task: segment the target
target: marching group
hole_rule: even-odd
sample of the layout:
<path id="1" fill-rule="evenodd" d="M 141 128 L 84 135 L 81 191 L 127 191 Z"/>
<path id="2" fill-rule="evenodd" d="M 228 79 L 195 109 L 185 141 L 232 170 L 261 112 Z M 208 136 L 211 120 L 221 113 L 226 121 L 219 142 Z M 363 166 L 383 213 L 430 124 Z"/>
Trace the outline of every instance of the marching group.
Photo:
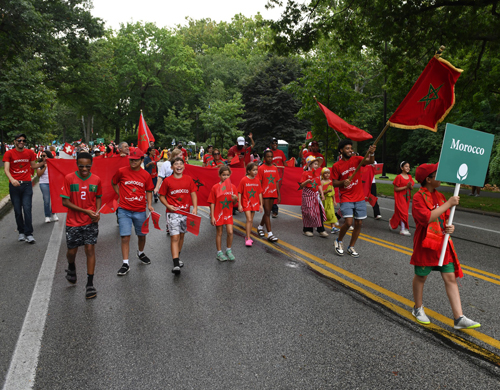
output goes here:
<path id="1" fill-rule="evenodd" d="M 137 255 L 142 264 L 152 263 L 145 253 L 146 234 L 141 231 L 148 210 L 153 213 L 153 199 L 165 205 L 174 274 L 179 275 L 184 264 L 180 258 L 187 226 L 187 213 L 198 214 L 197 188 L 192 178 L 184 173 L 187 157 L 181 147 L 172 151 L 170 158 L 158 171 L 156 162 L 160 153 L 151 145 L 146 154 L 138 148 L 130 149 L 125 142 L 119 146 L 121 157 L 128 158 L 129 164 L 119 169 L 113 176 L 112 185 L 119 197 L 117 215 L 121 240 L 122 264 L 117 274 L 124 277 L 129 271 L 130 239 L 133 227 L 138 239 Z M 220 261 L 235 261 L 232 250 L 234 209 L 246 215 L 245 246 L 251 247 L 253 242 L 251 233 L 256 210 L 264 214 L 256 230 L 259 237 L 266 237 L 272 244 L 279 241 L 271 228 L 271 217 L 278 217 L 280 198 L 280 168 L 285 167 L 285 154 L 277 148 L 278 142 L 274 137 L 262 155 L 261 166 L 249 159 L 253 146 L 245 145 L 244 137 L 239 137 L 236 145 L 228 150 L 229 165 L 221 159 L 219 151 L 209 146 L 203 157 L 203 165 L 217 167 L 220 180 L 211 190 L 209 198 L 211 224 L 216 227 L 216 258 Z M 340 158 L 330 169 L 326 167 L 325 160 L 315 147 L 301 152 L 304 168 L 301 179 L 303 234 L 311 238 L 315 227 L 321 237 L 328 237 L 325 226 L 331 224 L 332 233 L 339 233 L 333 247 L 337 255 L 342 256 L 346 253 L 355 258 L 360 257 L 354 247 L 361 231 L 362 222 L 367 216 L 365 197 L 362 187 L 359 167 L 374 163 L 375 145 L 370 146 L 366 157 L 355 155 L 352 141 L 345 139 L 338 144 Z M 453 196 L 448 200 L 435 189 L 441 184 L 435 178 L 438 164 L 423 164 L 416 168 L 415 176 L 421 187 L 413 199 L 412 212 L 416 225 L 411 263 L 415 269 L 413 288 L 415 304 L 412 313 L 420 323 L 429 324 L 422 301 L 424 284 L 431 271 L 436 270 L 441 273 L 454 316 L 456 329 L 475 328 L 481 325 L 463 316 L 456 278 L 463 275 L 452 241 L 449 242 L 443 266 L 439 267 L 440 246 L 444 233 L 453 234 L 454 226 L 446 224 L 450 208 L 459 203 L 459 196 Z M 96 298 L 97 293 L 93 281 L 95 266 L 95 245 L 97 241 L 101 206 L 102 186 L 100 178 L 91 173 L 93 159 L 99 157 L 83 150 L 76 157 L 77 170 L 65 177 L 61 195 L 63 204 L 68 209 L 66 225 L 67 262 L 66 279 L 71 283 L 77 283 L 75 260 L 79 246 L 84 246 L 87 262 L 86 299 Z M 39 160 L 31 149 L 25 148 L 27 140 L 25 134 L 18 134 L 14 139 L 15 148 L 7 151 L 3 158 L 20 241 L 35 242 L 31 217 L 31 200 L 32 196 L 31 169 L 43 170 L 38 176 L 45 175 L 47 152 Z M 403 162 L 401 166 L 402 173 L 394 179 L 395 201 L 395 212 L 390 221 L 391 228 L 401 227 L 401 234 L 409 236 L 408 212 L 413 184 L 409 163 Z M 245 168 L 246 174 L 237 186 L 230 183 L 231 168 Z M 339 227 L 335 211 L 335 187 L 339 190 L 340 201 L 339 210 L 345 222 Z M 344 252 L 343 239 L 350 228 L 352 232 L 349 244 Z M 224 225 L 227 233 L 226 251 L 222 252 L 222 238 Z"/>

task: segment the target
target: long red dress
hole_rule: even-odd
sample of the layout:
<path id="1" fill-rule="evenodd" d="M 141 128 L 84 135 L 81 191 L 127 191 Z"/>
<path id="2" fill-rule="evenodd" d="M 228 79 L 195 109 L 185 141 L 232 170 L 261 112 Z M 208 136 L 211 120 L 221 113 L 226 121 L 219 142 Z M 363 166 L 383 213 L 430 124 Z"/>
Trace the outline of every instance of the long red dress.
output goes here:
<path id="1" fill-rule="evenodd" d="M 396 229 L 402 221 L 405 225 L 405 228 L 408 229 L 409 227 L 408 219 L 410 202 L 411 198 L 411 189 L 407 189 L 402 191 L 398 191 L 394 190 L 395 208 L 394 213 L 390 220 L 390 224 L 392 229 Z M 413 186 L 414 182 L 411 176 L 412 175 L 408 175 L 408 179 L 404 179 L 400 173 L 393 182 L 394 187 L 405 187 L 410 181 Z"/>

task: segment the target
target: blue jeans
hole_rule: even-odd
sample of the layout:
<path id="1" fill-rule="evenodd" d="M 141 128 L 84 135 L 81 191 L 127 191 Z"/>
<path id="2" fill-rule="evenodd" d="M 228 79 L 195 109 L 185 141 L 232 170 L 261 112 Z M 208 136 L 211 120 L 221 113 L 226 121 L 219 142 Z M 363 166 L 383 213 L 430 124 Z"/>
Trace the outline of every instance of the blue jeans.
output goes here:
<path id="1" fill-rule="evenodd" d="M 9 183 L 9 193 L 14 210 L 18 233 L 28 236 L 33 234 L 32 215 L 32 201 L 33 191 L 31 182 L 22 182 L 20 186 L 16 187 Z"/>
<path id="2" fill-rule="evenodd" d="M 42 193 L 44 205 L 44 211 L 45 217 L 49 217 L 50 218 L 52 214 L 51 210 L 50 195 L 50 191 L 49 184 L 47 183 L 40 183 L 39 185 Z"/>

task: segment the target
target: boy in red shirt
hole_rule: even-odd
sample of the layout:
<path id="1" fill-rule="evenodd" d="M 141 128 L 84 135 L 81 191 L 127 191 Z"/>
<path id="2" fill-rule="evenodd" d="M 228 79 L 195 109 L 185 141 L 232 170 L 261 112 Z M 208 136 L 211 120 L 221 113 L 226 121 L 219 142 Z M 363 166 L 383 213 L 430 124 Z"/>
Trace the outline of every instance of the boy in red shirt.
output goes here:
<path id="1" fill-rule="evenodd" d="M 339 236 L 334 242 L 335 252 L 340 256 L 344 255 L 343 245 L 342 241 L 345 235 L 353 223 L 354 217 L 354 228 L 350 242 L 346 252 L 356 259 L 359 255 L 354 248 L 354 247 L 361 230 L 362 224 L 362 220 L 367 218 L 365 195 L 363 191 L 361 170 L 358 171 L 351 181 L 349 179 L 361 162 L 363 166 L 374 163 L 374 153 L 376 149 L 376 145 L 371 145 L 369 149 L 370 155 L 367 159 L 361 156 L 355 156 L 351 139 L 344 139 L 339 142 L 338 148 L 341 154 L 341 159 L 332 166 L 332 182 L 334 187 L 339 187 L 340 197 L 340 209 L 344 218 L 344 224 L 340 227 Z"/>
<path id="2" fill-rule="evenodd" d="M 121 239 L 121 246 L 123 261 L 122 267 L 118 271 L 119 276 L 126 275 L 129 271 L 129 244 L 133 224 L 138 240 L 138 249 L 137 254 L 141 262 L 147 265 L 151 263 L 150 259 L 145 255 L 144 251 L 146 240 L 146 235 L 141 231 L 143 223 L 146 219 L 146 205 L 150 212 L 154 211 L 152 204 L 152 194 L 154 187 L 150 174 L 140 167 L 145 155 L 138 147 L 128 155 L 129 162 L 130 166 L 121 168 L 117 171 L 112 180 L 112 184 L 114 189 L 119 196 L 119 206 L 117 210 L 117 214 Z"/>
<path id="3" fill-rule="evenodd" d="M 74 284 L 77 280 L 75 262 L 76 255 L 80 246 L 84 246 L 87 259 L 87 273 L 86 298 L 89 299 L 95 298 L 97 293 L 93 285 L 93 281 L 95 266 L 95 244 L 97 243 L 98 231 L 98 224 L 100 217 L 99 210 L 101 206 L 102 189 L 100 177 L 94 175 L 90 172 L 92 164 L 92 157 L 89 153 L 83 152 L 78 154 L 76 161 L 79 170 L 65 176 L 63 191 L 61 195 L 63 206 L 68 208 L 66 223 L 66 235 L 68 268 L 66 278 L 70 283 Z"/>
<path id="4" fill-rule="evenodd" d="M 193 214 L 197 214 L 197 200 L 196 187 L 193 180 L 190 176 L 182 174 L 185 168 L 183 157 L 176 157 L 172 162 L 173 174 L 164 180 L 158 192 L 160 196 L 160 202 L 166 206 L 167 227 L 170 233 L 171 245 L 171 252 L 174 266 L 172 271 L 175 275 L 179 275 L 184 264 L 179 259 L 184 240 L 184 236 L 187 231 L 187 216 L 176 212 L 178 210 L 190 213 L 191 203 L 193 206 Z"/>
<path id="5" fill-rule="evenodd" d="M 415 304 L 412 313 L 419 323 L 428 324 L 431 322 L 424 312 L 423 299 L 423 290 L 425 281 L 432 270 L 440 271 L 451 306 L 454 317 L 454 329 L 471 329 L 480 327 L 479 323 L 471 320 L 463 315 L 459 291 L 455 278 L 464 276 L 463 275 L 454 247 L 453 243 L 450 239 L 446 250 L 443 265 L 439 268 L 439 261 L 444 235 L 454 233 L 454 225 L 447 225 L 450 208 L 459 204 L 459 196 L 452 196 L 448 200 L 436 190 L 442 183 L 435 179 L 438 166 L 437 164 L 423 164 L 417 167 L 415 176 L 417 181 L 421 184 L 421 188 L 414 196 L 412 204 L 412 214 L 417 227 L 414 237 L 414 248 L 410 264 L 414 265 L 415 271 L 413 282 L 413 292 Z"/>
<path id="6" fill-rule="evenodd" d="M 33 236 L 32 215 L 32 198 L 33 194 L 31 178 L 31 169 L 35 169 L 44 165 L 44 162 L 36 163 L 36 156 L 33 150 L 25 148 L 27 140 L 25 134 L 18 134 L 14 139 L 15 148 L 7 151 L 3 156 L 4 168 L 5 173 L 9 181 L 9 194 L 14 210 L 18 233 L 18 241 L 25 241 L 30 244 L 34 244 L 35 240 Z"/>

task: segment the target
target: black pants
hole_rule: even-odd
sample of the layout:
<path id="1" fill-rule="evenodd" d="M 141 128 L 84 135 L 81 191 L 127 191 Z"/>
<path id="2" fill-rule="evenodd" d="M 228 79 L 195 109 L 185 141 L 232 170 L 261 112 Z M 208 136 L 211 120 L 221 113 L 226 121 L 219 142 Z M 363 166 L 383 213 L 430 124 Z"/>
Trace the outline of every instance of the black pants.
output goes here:
<path id="1" fill-rule="evenodd" d="M 373 207 L 374 214 L 374 218 L 375 217 L 382 214 L 380 214 L 380 209 L 377 201 Z M 372 183 L 371 188 L 371 194 L 376 197 L 377 195 L 376 183 Z"/>

